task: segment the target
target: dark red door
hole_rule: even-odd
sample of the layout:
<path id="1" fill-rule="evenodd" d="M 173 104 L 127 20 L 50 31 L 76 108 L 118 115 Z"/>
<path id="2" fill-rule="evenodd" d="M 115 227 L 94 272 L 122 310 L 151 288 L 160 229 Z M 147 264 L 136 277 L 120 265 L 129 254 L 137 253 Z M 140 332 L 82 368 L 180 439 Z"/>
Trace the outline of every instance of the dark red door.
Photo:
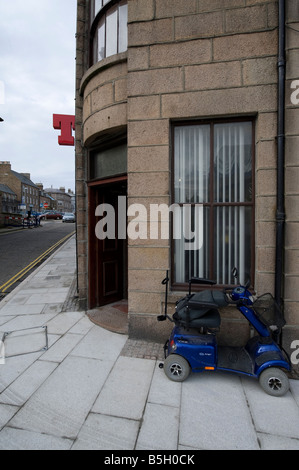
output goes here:
<path id="1" fill-rule="evenodd" d="M 113 182 L 115 183 L 103 184 L 94 188 L 90 188 L 90 217 L 89 230 L 90 234 L 89 253 L 89 303 L 91 308 L 108 304 L 122 299 L 127 297 L 127 239 L 118 239 L 118 209 L 119 211 L 118 196 L 126 196 L 126 182 Z M 114 210 L 115 237 L 100 239 L 96 236 L 96 224 L 100 222 L 107 214 L 105 213 L 101 216 L 95 216 L 95 208 L 102 204 L 109 204 Z"/>

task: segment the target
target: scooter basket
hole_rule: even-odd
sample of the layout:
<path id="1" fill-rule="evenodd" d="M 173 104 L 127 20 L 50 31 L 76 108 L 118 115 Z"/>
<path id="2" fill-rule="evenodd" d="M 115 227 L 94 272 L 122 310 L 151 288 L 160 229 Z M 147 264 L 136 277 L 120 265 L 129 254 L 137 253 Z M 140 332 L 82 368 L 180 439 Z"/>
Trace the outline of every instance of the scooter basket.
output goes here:
<path id="1" fill-rule="evenodd" d="M 283 317 L 283 315 L 280 309 L 272 295 L 270 293 L 266 293 L 259 297 L 257 299 L 253 304 L 254 310 L 260 320 L 268 327 L 275 327 L 279 329 L 283 327 L 286 323 Z"/>

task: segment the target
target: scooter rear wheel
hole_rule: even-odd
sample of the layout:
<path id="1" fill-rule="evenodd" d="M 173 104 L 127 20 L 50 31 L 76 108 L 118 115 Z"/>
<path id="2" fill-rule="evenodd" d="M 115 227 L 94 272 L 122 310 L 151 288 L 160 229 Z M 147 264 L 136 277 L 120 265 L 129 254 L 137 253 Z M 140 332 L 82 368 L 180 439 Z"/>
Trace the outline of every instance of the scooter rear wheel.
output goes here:
<path id="1" fill-rule="evenodd" d="M 170 354 L 166 359 L 164 363 L 164 371 L 167 377 L 171 380 L 177 382 L 182 382 L 187 379 L 190 373 L 191 369 L 188 361 L 181 356 L 176 354 Z"/>
<path id="2" fill-rule="evenodd" d="M 270 395 L 275 396 L 283 396 L 289 389 L 289 380 L 287 376 L 283 370 L 273 367 L 269 367 L 271 368 L 266 369 L 260 374 L 259 378 L 259 382 L 264 391 Z"/>

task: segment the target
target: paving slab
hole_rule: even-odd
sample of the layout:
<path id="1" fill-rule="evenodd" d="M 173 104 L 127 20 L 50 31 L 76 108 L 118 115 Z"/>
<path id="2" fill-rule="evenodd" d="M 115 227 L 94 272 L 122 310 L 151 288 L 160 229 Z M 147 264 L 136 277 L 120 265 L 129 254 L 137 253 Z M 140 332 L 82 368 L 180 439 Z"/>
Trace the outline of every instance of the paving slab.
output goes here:
<path id="1" fill-rule="evenodd" d="M 182 383 L 170 381 L 166 376 L 163 370 L 159 366 L 160 361 L 157 361 L 150 389 L 148 398 L 148 402 L 153 403 L 175 407 L 180 407 L 181 397 Z"/>
<path id="2" fill-rule="evenodd" d="M 7 427 L 0 431 L 0 450 L 69 450 L 73 443 L 73 441 L 65 438 L 58 438 L 54 436 L 27 431 L 25 430 L 15 429 Z"/>
<path id="3" fill-rule="evenodd" d="M 2 392 L 15 380 L 29 367 L 41 356 L 42 352 L 32 354 L 22 355 L 6 359 L 4 365 L 0 365 L 0 393 Z"/>
<path id="4" fill-rule="evenodd" d="M 43 304 L 49 304 L 54 303 L 54 301 L 58 303 L 62 303 L 66 300 L 67 294 L 67 292 L 52 292 L 54 293 L 49 292 L 51 293 L 46 293 L 42 295 L 38 293 L 34 294 L 29 294 L 25 304 L 28 305 L 40 304 L 42 300 Z"/>
<path id="5" fill-rule="evenodd" d="M 256 382 L 248 379 L 243 379 L 245 386 L 245 390 L 255 427 L 258 432 L 280 436 L 299 439 L 299 408 L 290 391 L 285 395 L 281 397 L 274 397 L 266 394 Z"/>
<path id="6" fill-rule="evenodd" d="M 290 389 L 294 399 L 299 408 L 299 380 L 291 380 L 290 383 Z"/>
<path id="7" fill-rule="evenodd" d="M 26 304 L 27 301 L 31 295 L 32 294 L 24 293 L 20 290 L 16 290 L 16 293 L 12 296 L 9 299 L 9 301 L 10 305 L 14 305 L 16 309 L 18 305 L 22 305 Z M 2 306 L 5 305 L 5 301 L 4 304 L 0 305 L 2 311 Z M 41 295 L 40 298 L 41 300 Z M 42 303 L 44 302 L 39 302 Z"/>
<path id="8" fill-rule="evenodd" d="M 5 316 L 1 317 L 0 315 L 0 328 L 1 330 L 1 326 L 6 324 L 9 321 L 13 320 L 16 317 L 14 316 Z M 4 328 L 5 330 L 5 327 Z"/>
<path id="9" fill-rule="evenodd" d="M 8 387 L 1 393 L 0 398 L 0 402 L 4 403 L 18 406 L 22 406 L 50 375 L 54 371 L 58 364 L 53 362 L 51 364 L 50 362 L 46 363 L 37 360 L 21 375 Z"/>
<path id="10" fill-rule="evenodd" d="M 32 314 L 30 315 L 37 314 L 41 314 L 45 306 L 43 303 L 41 303 L 33 305 L 20 305 L 16 306 L 12 301 L 10 302 L 2 305 L 0 309 L 0 317 L 9 316 L 23 315 Z"/>
<path id="11" fill-rule="evenodd" d="M 23 315 L 19 315 L 12 320 L 8 322 L 1 326 L 0 330 L 1 332 L 12 331 L 30 328 L 40 327 L 45 325 L 57 315 L 52 313 L 46 314 L 47 313 L 43 313 L 39 314 L 30 315 L 32 314 Z"/>
<path id="12" fill-rule="evenodd" d="M 82 340 L 83 336 L 78 334 L 73 334 L 67 333 L 59 338 L 48 350 L 48 351 L 43 354 L 40 358 L 41 361 L 48 361 L 60 363 L 66 358 L 78 343 Z"/>
<path id="13" fill-rule="evenodd" d="M 25 285 L 25 287 L 19 290 L 19 291 L 21 294 L 22 295 L 28 295 L 36 294 L 37 292 L 37 287 L 36 289 L 35 285 L 29 285 L 27 288 Z M 38 294 L 40 294 L 40 297 L 42 300 L 43 294 L 48 293 L 49 289 L 46 287 L 42 287 L 44 288 L 39 287 L 38 290 Z"/>
<path id="14" fill-rule="evenodd" d="M 42 309 L 42 314 L 52 314 L 54 318 L 54 316 L 61 313 L 62 311 L 63 303 L 57 304 L 49 303 L 51 304 L 45 304 L 43 310 Z"/>
<path id="15" fill-rule="evenodd" d="M 93 326 L 87 334 L 74 350 L 72 351 L 71 355 L 94 358 L 97 359 L 111 361 L 115 361 L 119 355 L 127 339 L 126 335 L 118 335 L 97 326 Z"/>
<path id="16" fill-rule="evenodd" d="M 87 316 L 82 313 L 82 317 L 69 331 L 69 333 L 77 334 L 81 335 L 85 335 L 88 331 L 94 327 L 93 323 L 91 323 Z"/>
<path id="17" fill-rule="evenodd" d="M 286 438 L 281 436 L 272 435 L 268 434 L 258 433 L 258 438 L 260 443 L 261 449 L 262 450 L 299 450 L 299 440 L 290 438 Z"/>
<path id="18" fill-rule="evenodd" d="M 92 409 L 93 413 L 94 412 L 131 419 L 140 420 L 142 417 L 155 365 L 155 361 L 142 359 L 132 358 L 120 356 L 117 360 L 103 388 Z"/>
<path id="19" fill-rule="evenodd" d="M 139 435 L 136 447 L 136 450 L 176 450 L 178 445 L 179 425 L 180 408 L 152 403 L 147 403 L 144 415 L 141 429 Z"/>
<path id="20" fill-rule="evenodd" d="M 82 312 L 65 312 L 55 316 L 53 319 L 47 322 L 47 326 L 48 330 L 49 333 L 58 334 L 64 334 L 80 320 L 81 320 L 83 315 Z"/>
<path id="21" fill-rule="evenodd" d="M 99 361 L 90 358 L 72 357 L 67 357 L 55 370 L 43 384 L 31 397 L 10 422 L 11 426 L 36 432 L 54 435 L 58 437 L 64 437 L 75 439 L 85 420 L 87 415 L 110 371 L 114 363 L 106 361 L 99 364 Z"/>
<path id="22" fill-rule="evenodd" d="M 192 447 L 201 450 L 258 450 L 259 446 L 241 382 L 239 376 L 216 373 L 200 373 L 191 375 L 183 384 L 180 423 L 180 436 L 179 441 L 180 445 Z"/>
<path id="23" fill-rule="evenodd" d="M 139 428 L 139 421 L 112 416 L 90 413 L 82 428 L 74 445 L 71 450 L 107 450 L 111 451 L 116 450 L 134 450 Z"/>
<path id="24" fill-rule="evenodd" d="M 0 404 L 0 429 L 7 424 L 14 415 L 19 409 L 19 407 L 10 405 L 2 404 Z M 0 439 L 0 444 L 1 442 L 1 437 Z"/>

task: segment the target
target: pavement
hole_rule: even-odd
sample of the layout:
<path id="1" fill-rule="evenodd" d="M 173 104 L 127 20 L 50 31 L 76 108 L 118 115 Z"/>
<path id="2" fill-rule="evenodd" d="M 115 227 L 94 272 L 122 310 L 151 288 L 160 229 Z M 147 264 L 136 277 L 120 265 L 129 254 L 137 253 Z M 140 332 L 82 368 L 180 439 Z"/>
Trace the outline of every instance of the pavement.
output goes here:
<path id="1" fill-rule="evenodd" d="M 227 373 L 213 373 L 193 374 L 184 383 L 175 383 L 168 380 L 159 365 L 162 345 L 134 340 L 125 335 L 112 332 L 93 323 L 84 311 L 80 311 L 73 296 L 76 265 L 74 236 L 61 247 L 0 303 L 0 338 L 4 339 L 5 359 L 0 362 L 0 450 L 90 450 L 123 451 L 137 450 L 158 451 L 177 451 L 190 455 L 199 450 L 299 450 L 299 381 L 291 379 L 289 392 L 281 398 L 272 397 L 263 392 L 256 380 Z"/>

